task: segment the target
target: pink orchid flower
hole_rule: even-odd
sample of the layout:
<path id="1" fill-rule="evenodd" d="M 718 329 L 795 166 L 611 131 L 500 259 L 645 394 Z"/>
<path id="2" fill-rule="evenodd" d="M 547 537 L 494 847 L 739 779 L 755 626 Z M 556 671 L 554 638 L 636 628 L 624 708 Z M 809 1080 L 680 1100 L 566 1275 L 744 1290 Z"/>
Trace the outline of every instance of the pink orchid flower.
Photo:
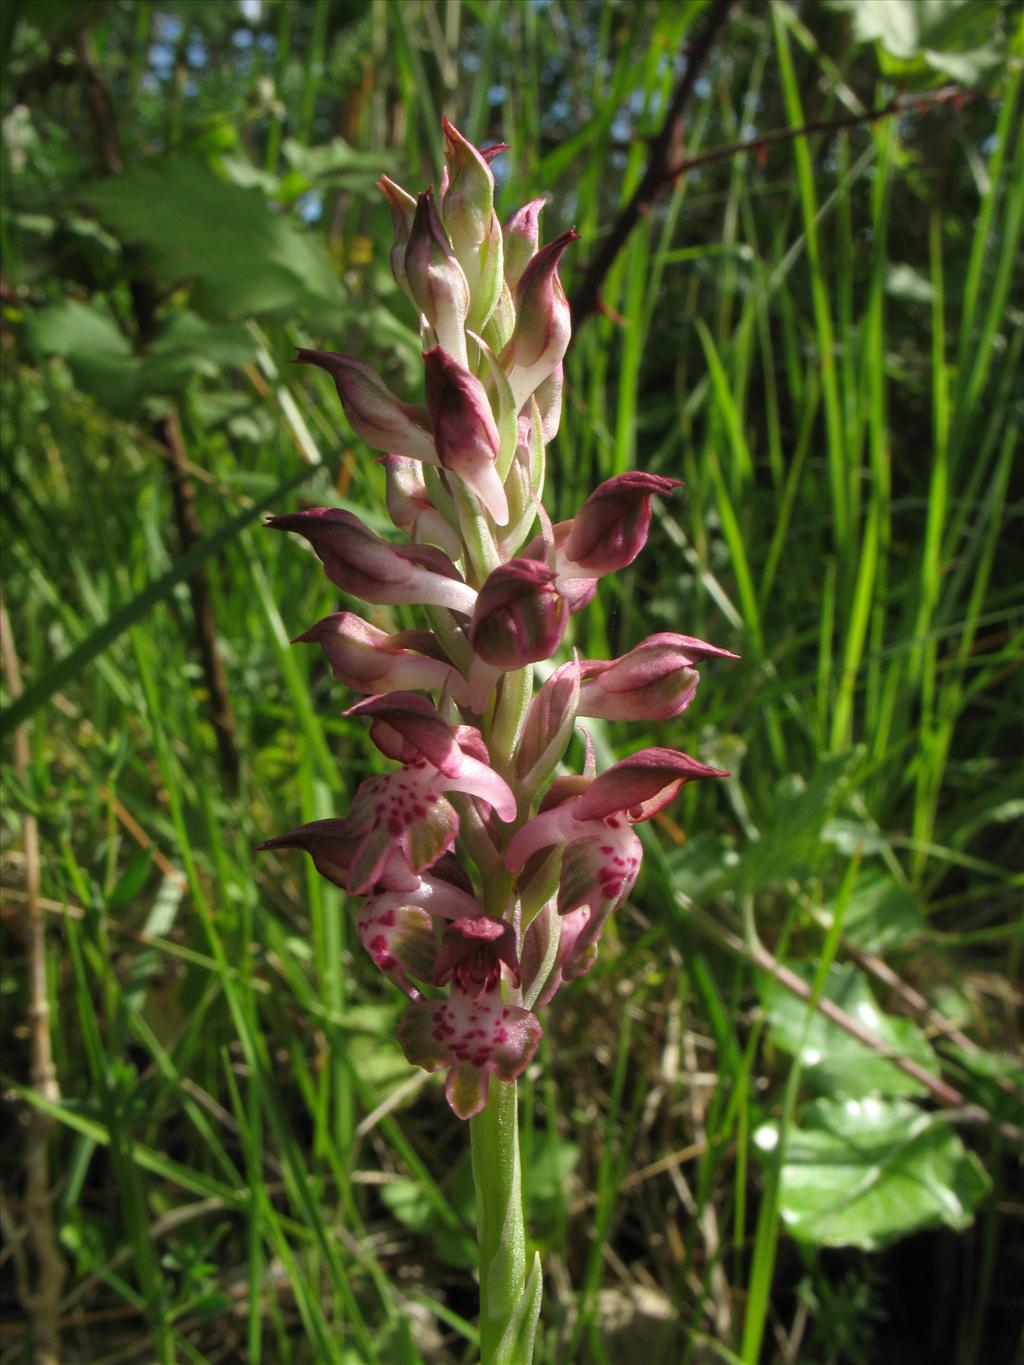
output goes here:
<path id="1" fill-rule="evenodd" d="M 429 1071 L 447 1070 L 445 1093 L 454 1113 L 464 1120 L 481 1111 L 486 1104 L 491 1073 L 507 1083 L 517 1078 L 530 1062 L 542 1037 L 542 1029 L 533 1012 L 503 1000 L 501 985 L 503 972 L 514 985 L 520 981 L 511 924 L 484 916 L 455 919 L 445 930 L 433 977 L 436 985 L 451 984 L 447 998 L 415 1002 L 400 1019 L 396 1036 L 409 1061 Z"/>
<path id="2" fill-rule="evenodd" d="M 593 779 L 573 778 L 556 781 L 541 806 L 540 813 L 517 830 L 508 847 L 505 865 L 517 872 L 539 851 L 557 845 L 565 845 L 558 897 L 558 913 L 564 916 L 586 905 L 591 915 L 577 936 L 569 969 L 598 938 L 608 917 L 623 903 L 635 884 L 642 857 L 642 846 L 631 826 L 652 817 L 673 800 L 686 781 L 729 775 L 676 751 L 650 747 L 620 761 Z"/>

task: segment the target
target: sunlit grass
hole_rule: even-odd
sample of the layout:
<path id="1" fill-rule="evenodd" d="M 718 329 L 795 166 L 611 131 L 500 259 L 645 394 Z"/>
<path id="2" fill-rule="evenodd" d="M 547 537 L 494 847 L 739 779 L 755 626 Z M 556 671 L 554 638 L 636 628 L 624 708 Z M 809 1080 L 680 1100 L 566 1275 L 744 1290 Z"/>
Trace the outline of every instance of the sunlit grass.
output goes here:
<path id="1" fill-rule="evenodd" d="M 804 1097 L 800 1066 L 768 1037 L 752 945 L 816 967 L 815 997 L 833 960 L 852 960 L 844 922 L 878 872 L 919 914 L 919 927 L 879 949 L 895 971 L 995 1055 L 1007 1045 L 994 999 L 1020 963 L 1020 873 L 1010 870 L 1019 815 L 1020 591 L 1007 572 L 1021 513 L 1011 482 L 1019 445 L 1019 247 L 1024 181 L 1017 70 L 970 157 L 977 191 L 967 223 L 947 214 L 902 121 L 888 120 L 832 143 L 810 138 L 679 181 L 628 241 L 570 355 L 563 429 L 550 451 L 548 510 L 568 517 L 596 481 L 633 466 L 685 478 L 686 489 L 662 506 L 644 559 L 602 589 L 573 642 L 589 658 L 624 652 L 653 630 L 677 629 L 738 651 L 740 664 L 708 666 L 691 713 L 658 731 L 593 725 L 600 756 L 665 742 L 732 770 L 719 791 L 690 789 L 649 838 L 645 880 L 606 937 L 598 969 L 549 1011 L 545 1049 L 523 1083 L 524 1166 L 538 1187 L 528 1211 L 548 1276 L 540 1361 L 620 1361 L 635 1329 L 650 1361 L 768 1359 L 792 1346 L 799 1283 L 821 1306 L 807 1359 L 830 1359 L 830 1326 L 857 1316 L 821 1251 L 788 1242 L 777 1212 L 785 1133 Z M 336 601 L 304 556 L 258 530 L 261 510 L 337 499 L 379 515 L 380 473 L 346 433 L 330 386 L 287 366 L 299 324 L 261 320 L 262 370 L 233 375 L 259 417 L 252 431 L 205 422 L 192 392 L 181 407 L 205 538 L 182 558 L 171 530 L 165 468 L 146 429 L 76 392 L 64 367 L 22 350 L 7 374 L 7 604 L 26 685 L 31 768 L 6 777 L 5 914 L 21 913 L 17 811 L 40 818 L 59 1104 L 12 1089 L 55 1116 L 56 1224 L 73 1273 L 63 1314 L 96 1359 L 413 1362 L 473 1359 L 472 1210 L 463 1132 L 440 1103 L 434 1079 L 410 1072 L 391 1036 L 399 1005 L 354 947 L 343 899 L 302 865 L 252 854 L 266 835 L 342 810 L 374 760 L 316 652 L 286 642 Z M 547 191 L 546 236 L 574 223 L 583 235 L 567 289 L 637 181 L 697 5 L 603 7 L 579 38 L 572 7 L 467 3 L 457 6 L 371 4 L 361 34 L 390 73 L 388 102 L 370 80 L 351 92 L 350 135 L 407 168 L 410 185 L 436 163 L 442 109 L 482 142 L 499 133 L 511 143 L 502 210 Z M 827 66 L 784 5 L 743 19 L 744 63 L 718 56 L 685 130 L 687 153 L 732 138 L 763 101 L 798 126 Z M 401 316 L 379 348 L 416 347 L 404 301 L 385 288 L 387 216 L 353 199 L 338 202 L 333 245 L 367 235 L 373 258 L 327 346 L 355 350 L 384 310 Z M 206 562 L 244 767 L 236 789 L 221 772 L 183 582 Z M 329 134 L 314 117 L 324 82 L 329 8 L 320 1 L 276 16 L 294 134 L 316 144 Z M 978 1278 L 963 1281 L 963 1365 L 983 1336 L 1002 1230 L 990 1209 L 971 1234 Z M 914 211 L 921 225 L 915 298 L 892 287 L 897 216 Z M 987 1107 L 1005 1092 L 975 1085 L 965 1058 L 940 1049 L 947 1080 Z M 969 1130 L 1000 1192 L 1000 1139 L 991 1125 Z M 269 120 L 260 164 L 279 166 L 283 124 Z M 767 1118 L 783 1127 L 773 1161 L 753 1141 Z M 24 1012 L 15 944 L 3 988 Z M 19 1043 L 6 1069 L 28 1074 Z"/>

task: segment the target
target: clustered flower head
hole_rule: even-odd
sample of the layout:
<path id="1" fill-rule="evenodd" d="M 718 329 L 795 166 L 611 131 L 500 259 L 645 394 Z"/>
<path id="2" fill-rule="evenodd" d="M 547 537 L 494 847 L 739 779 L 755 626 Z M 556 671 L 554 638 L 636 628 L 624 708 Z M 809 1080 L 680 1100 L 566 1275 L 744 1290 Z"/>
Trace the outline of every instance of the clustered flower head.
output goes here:
<path id="1" fill-rule="evenodd" d="M 532 201 L 499 224 L 490 162 L 504 147 L 475 148 L 445 119 L 446 166 L 440 189 L 413 197 L 385 177 L 380 182 L 395 221 L 392 272 L 419 315 L 424 367 L 423 404 L 401 400 L 371 366 L 345 354 L 303 349 L 296 358 L 330 373 L 352 431 L 384 458 L 388 514 L 407 543 L 384 540 L 346 510 L 315 508 L 269 518 L 268 526 L 306 537 L 336 588 L 374 605 L 419 604 L 431 628 L 391 633 L 346 609 L 325 617 L 297 639 L 320 645 L 335 677 L 363 698 L 346 713 L 366 721 L 370 739 L 395 767 L 360 784 L 347 817 L 315 821 L 266 842 L 262 847 L 305 849 L 320 873 L 355 898 L 358 937 L 372 960 L 411 1000 L 397 1034 L 410 1063 L 447 1072 L 446 1095 L 455 1114 L 468 1119 L 486 1104 L 490 1075 L 511 1082 L 527 1068 L 543 1033 L 535 1011 L 593 966 L 604 925 L 635 885 L 643 850 L 633 826 L 654 816 L 690 781 L 726 775 L 671 748 L 646 748 L 596 774 L 590 743 L 583 774 L 559 773 L 579 717 L 663 722 L 681 714 L 694 698 L 702 662 L 731 653 L 683 634 L 656 633 L 617 660 L 566 660 L 535 691 L 533 666 L 557 655 L 571 615 L 588 605 L 601 577 L 630 565 L 647 542 L 654 495 L 670 495 L 680 481 L 638 471 L 610 478 L 593 491 L 571 520 L 552 525 L 542 506 L 546 446 L 558 430 L 570 317 L 557 266 L 575 231 L 540 245 L 541 200 Z"/>

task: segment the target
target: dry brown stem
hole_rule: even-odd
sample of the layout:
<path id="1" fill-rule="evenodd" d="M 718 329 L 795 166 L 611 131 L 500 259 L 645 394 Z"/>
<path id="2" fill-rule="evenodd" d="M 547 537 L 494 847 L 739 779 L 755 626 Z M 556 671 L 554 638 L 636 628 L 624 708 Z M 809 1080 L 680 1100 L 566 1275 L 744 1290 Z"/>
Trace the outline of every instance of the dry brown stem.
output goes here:
<path id="1" fill-rule="evenodd" d="M 23 1305 L 32 1325 L 34 1362 L 38 1365 L 57 1365 L 60 1359 L 59 1309 L 66 1272 L 53 1225 L 49 1170 L 49 1142 L 54 1120 L 34 1106 L 28 1114 L 24 1150 L 25 1181 L 22 1228 L 11 1231 L 15 1245 L 30 1251 L 35 1263 L 34 1284 L 28 1266 L 18 1280 Z M 35 815 L 26 811 L 23 818 L 26 900 L 22 922 L 27 956 L 27 1020 L 30 1043 L 30 1086 L 49 1101 L 58 1101 L 60 1094 L 52 1053 L 46 967 L 45 912 L 40 904 L 38 824 Z M 23 691 L 19 663 L 5 605 L 0 598 L 0 656 L 4 678 L 13 699 Z M 13 738 L 15 771 L 22 782 L 26 781 L 31 763 L 27 723 L 17 728 Z"/>

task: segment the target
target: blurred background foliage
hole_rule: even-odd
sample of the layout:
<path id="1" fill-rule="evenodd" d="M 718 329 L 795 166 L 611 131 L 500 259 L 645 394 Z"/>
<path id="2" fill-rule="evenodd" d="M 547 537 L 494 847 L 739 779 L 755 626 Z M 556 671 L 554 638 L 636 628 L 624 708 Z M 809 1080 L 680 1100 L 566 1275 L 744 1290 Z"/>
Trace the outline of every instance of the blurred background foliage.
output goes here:
<path id="1" fill-rule="evenodd" d="M 664 742 L 731 769 L 729 782 L 692 789 L 650 829 L 644 876 L 589 977 L 560 998 L 523 1096 L 531 1235 L 546 1259 L 541 1361 L 1001 1362 L 1021 1358 L 1021 637 L 1021 220 L 1024 209 L 1020 8 L 997 0 L 475 0 L 7 0 L 3 20 L 4 805 L 2 854 L 6 1103 L 2 1359 L 97 1361 L 471 1361 L 471 1194 L 464 1133 L 427 1077 L 411 1073 L 390 1037 L 399 1003 L 353 948 L 341 897 L 298 864 L 252 859 L 253 844 L 302 820 L 339 812 L 374 760 L 320 659 L 286 641 L 338 601 L 310 560 L 258 532 L 262 512 L 324 502 L 350 506 L 383 531 L 381 471 L 349 435 L 325 377 L 288 369 L 294 346 L 316 344 L 365 356 L 410 397 L 419 365 L 415 320 L 389 275 L 390 215 L 373 182 L 384 171 L 413 191 L 438 178 L 443 112 L 474 140 L 511 144 L 496 164 L 502 214 L 544 193 L 546 237 L 574 223 L 583 236 L 564 278 L 580 308 L 562 429 L 550 453 L 548 511 L 567 517 L 597 480 L 633 466 L 685 478 L 634 568 L 603 583 L 573 642 L 589 658 L 622 653 L 654 629 L 680 630 L 738 650 L 743 662 L 708 670 L 691 713 L 649 735 L 592 725 L 601 757 Z M 587 270 L 633 195 L 649 188 L 643 211 L 606 272 Z M 714 30 L 683 120 L 664 125 L 704 25 Z M 679 161 L 752 139 L 752 145 L 673 175 Z M 56 1087 L 40 1055 L 46 985 Z"/>

